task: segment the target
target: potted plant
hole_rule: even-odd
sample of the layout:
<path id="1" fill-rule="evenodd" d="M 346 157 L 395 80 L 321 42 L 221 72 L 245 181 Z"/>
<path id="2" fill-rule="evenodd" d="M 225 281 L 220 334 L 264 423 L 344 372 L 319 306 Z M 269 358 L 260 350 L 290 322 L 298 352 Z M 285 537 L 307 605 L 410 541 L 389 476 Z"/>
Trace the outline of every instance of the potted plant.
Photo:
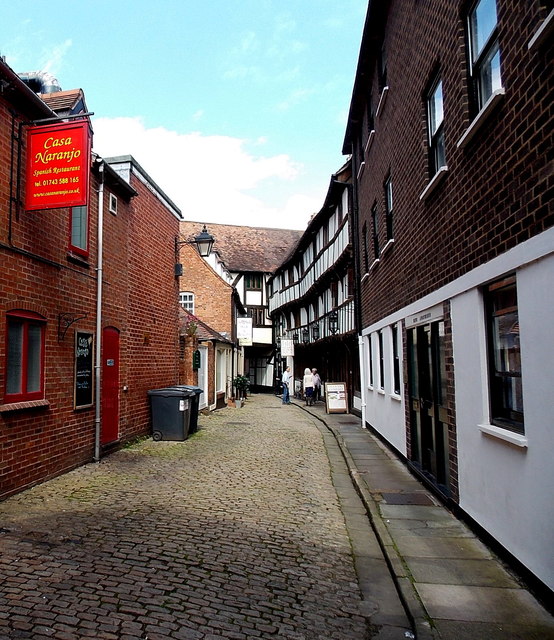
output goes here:
<path id="1" fill-rule="evenodd" d="M 236 390 L 236 397 L 241 399 L 246 398 L 247 393 L 250 383 L 249 379 L 243 375 L 237 375 L 233 381 L 233 385 Z"/>

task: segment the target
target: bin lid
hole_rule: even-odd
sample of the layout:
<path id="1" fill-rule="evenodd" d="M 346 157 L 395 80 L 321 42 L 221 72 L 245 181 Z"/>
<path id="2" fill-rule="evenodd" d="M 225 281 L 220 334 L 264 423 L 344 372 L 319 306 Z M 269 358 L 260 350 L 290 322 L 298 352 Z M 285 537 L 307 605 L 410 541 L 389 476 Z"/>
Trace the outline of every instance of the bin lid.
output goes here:
<path id="1" fill-rule="evenodd" d="M 162 388 L 158 389 L 148 390 L 148 395 L 151 396 L 174 397 L 178 397 L 189 398 L 195 395 L 193 392 L 182 387 L 179 387 L 170 387 Z"/>
<path id="2" fill-rule="evenodd" d="M 180 387 L 193 392 L 199 395 L 204 391 L 203 389 L 197 386 L 191 385 L 179 385 L 179 387 Z"/>

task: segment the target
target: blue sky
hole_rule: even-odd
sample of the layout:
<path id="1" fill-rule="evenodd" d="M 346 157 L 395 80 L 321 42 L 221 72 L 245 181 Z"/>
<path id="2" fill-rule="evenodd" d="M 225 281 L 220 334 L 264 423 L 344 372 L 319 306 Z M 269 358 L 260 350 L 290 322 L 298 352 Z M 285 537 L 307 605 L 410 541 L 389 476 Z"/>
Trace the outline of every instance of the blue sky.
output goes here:
<path id="1" fill-rule="evenodd" d="M 94 150 L 104 157 L 131 154 L 191 221 L 303 229 L 312 214 L 321 208 L 331 175 L 346 161 L 341 151 L 366 9 L 368 0 L 217 0 L 161 0 L 157 3 L 135 0 L 28 1 L 4 2 L 0 27 L 0 53 L 16 72 L 47 70 L 55 76 L 63 89 L 83 88 L 89 110 L 93 112 Z"/>

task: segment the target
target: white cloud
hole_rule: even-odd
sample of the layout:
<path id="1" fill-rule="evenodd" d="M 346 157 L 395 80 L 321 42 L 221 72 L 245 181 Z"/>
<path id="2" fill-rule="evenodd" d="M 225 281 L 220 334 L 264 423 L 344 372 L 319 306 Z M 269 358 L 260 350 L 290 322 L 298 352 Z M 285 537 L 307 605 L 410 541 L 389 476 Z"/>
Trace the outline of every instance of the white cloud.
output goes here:
<path id="1" fill-rule="evenodd" d="M 182 134 L 163 128 L 146 129 L 141 118 L 94 118 L 94 150 L 103 157 L 131 154 L 181 210 L 185 219 L 206 222 L 303 229 L 314 211 L 322 205 L 313 198 L 296 193 L 298 186 L 295 182 L 300 177 L 301 167 L 285 154 L 271 156 L 253 155 L 245 149 L 246 141 L 226 136 L 206 136 L 197 132 Z M 269 181 L 272 187 L 271 193 L 275 193 L 275 184 L 281 185 L 279 202 L 262 201 L 257 195 Z"/>
<path id="2" fill-rule="evenodd" d="M 66 39 L 63 43 L 57 45 L 43 54 L 43 61 L 40 69 L 55 74 L 59 73 L 63 66 L 64 59 L 72 45 L 72 39 Z"/>

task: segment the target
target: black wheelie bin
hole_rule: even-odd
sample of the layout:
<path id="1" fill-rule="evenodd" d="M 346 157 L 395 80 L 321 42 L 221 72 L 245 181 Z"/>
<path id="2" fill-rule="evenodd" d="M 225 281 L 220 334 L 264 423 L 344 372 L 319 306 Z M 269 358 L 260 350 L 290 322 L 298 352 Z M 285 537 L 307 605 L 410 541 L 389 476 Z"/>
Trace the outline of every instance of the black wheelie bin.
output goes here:
<path id="1" fill-rule="evenodd" d="M 155 441 L 165 440 L 174 441 L 185 441 L 189 434 L 192 401 L 196 394 L 181 387 L 168 387 L 164 388 L 149 390 L 152 424 L 152 436 Z"/>

